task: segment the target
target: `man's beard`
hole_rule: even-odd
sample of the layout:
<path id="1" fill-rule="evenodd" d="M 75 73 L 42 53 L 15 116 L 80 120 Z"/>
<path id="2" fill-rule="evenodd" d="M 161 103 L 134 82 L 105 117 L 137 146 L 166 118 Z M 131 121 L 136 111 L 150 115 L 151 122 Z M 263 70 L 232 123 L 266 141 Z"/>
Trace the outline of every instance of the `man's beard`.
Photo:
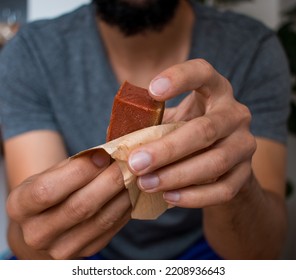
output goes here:
<path id="1" fill-rule="evenodd" d="M 138 34 L 142 34 L 148 31 L 161 31 L 173 17 L 180 1 L 181 0 L 93 0 L 96 6 L 98 16 L 109 25 L 117 26 L 124 35 L 129 36 Z"/>

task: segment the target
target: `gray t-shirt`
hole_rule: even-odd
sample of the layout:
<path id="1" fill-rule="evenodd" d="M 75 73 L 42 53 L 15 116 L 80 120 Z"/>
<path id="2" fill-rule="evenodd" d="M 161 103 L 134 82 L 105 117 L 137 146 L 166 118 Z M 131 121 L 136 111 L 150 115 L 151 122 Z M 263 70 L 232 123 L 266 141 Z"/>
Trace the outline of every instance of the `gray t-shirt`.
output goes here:
<path id="1" fill-rule="evenodd" d="M 119 86 L 110 64 L 95 22 L 95 8 L 91 5 L 86 5 L 68 14 L 53 20 L 46 20 L 28 24 L 18 34 L 3 50 L 0 57 L 0 98 L 1 124 L 4 138 L 6 139 L 31 130 L 46 129 L 57 131 L 63 136 L 69 155 L 73 154 L 104 142 L 114 96 Z M 210 62 L 220 73 L 229 79 L 233 86 L 235 97 L 250 108 L 253 115 L 252 131 L 256 136 L 263 137 L 286 143 L 286 120 L 288 113 L 288 107 L 290 86 L 289 73 L 286 60 L 276 36 L 261 24 L 246 17 L 227 12 L 222 13 L 210 8 L 193 3 L 196 14 L 196 21 L 192 36 L 192 44 L 189 58 L 203 58 Z M 124 259 L 168 259 L 175 258 L 194 243 L 202 234 L 202 213 L 200 209 L 185 209 L 175 208 L 168 211 L 155 221 L 130 221 L 101 253 L 107 258 Z M 168 102 L 168 106 L 173 106 L 179 103 L 184 94 Z"/>

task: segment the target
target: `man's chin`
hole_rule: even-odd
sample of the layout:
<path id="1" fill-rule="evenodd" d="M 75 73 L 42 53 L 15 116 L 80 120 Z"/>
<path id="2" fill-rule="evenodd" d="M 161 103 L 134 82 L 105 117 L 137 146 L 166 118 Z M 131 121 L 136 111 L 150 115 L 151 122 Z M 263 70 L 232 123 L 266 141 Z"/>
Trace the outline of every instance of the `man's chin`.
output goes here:
<path id="1" fill-rule="evenodd" d="M 99 17 L 108 24 L 113 26 L 117 26 L 121 32 L 127 36 L 130 36 L 140 34 L 144 34 L 148 31 L 152 31 L 159 32 L 171 21 L 174 16 L 180 0 L 110 0 L 93 0 L 97 8 L 97 12 Z"/>

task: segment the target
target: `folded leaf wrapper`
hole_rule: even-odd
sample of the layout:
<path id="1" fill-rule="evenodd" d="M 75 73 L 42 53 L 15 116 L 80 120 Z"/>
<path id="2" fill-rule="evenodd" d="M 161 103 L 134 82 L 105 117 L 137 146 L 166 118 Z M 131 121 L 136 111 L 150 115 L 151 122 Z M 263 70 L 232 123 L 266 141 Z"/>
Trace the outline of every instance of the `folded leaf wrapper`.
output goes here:
<path id="1" fill-rule="evenodd" d="M 152 193 L 145 193 L 140 190 L 137 185 L 137 177 L 131 173 L 128 167 L 128 157 L 131 151 L 136 148 L 151 141 L 156 140 L 173 131 L 184 124 L 184 122 L 166 124 L 145 128 L 131 133 L 101 145 L 79 153 L 73 157 L 78 157 L 92 150 L 103 149 L 117 162 L 123 174 L 125 186 L 128 190 L 132 206 L 132 211 L 131 215 L 133 219 L 139 219 L 144 220 L 155 219 L 167 210 L 168 206 L 167 202 L 164 201 L 162 192 Z"/>

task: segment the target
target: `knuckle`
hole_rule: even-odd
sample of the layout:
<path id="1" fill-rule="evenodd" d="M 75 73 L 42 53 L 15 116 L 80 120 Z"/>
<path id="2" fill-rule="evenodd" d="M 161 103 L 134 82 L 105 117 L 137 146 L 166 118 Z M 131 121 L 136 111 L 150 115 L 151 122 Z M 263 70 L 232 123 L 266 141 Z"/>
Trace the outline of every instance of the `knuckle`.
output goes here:
<path id="1" fill-rule="evenodd" d="M 106 247 L 112 238 L 113 236 L 111 233 L 110 235 L 102 237 L 100 237 L 95 240 L 90 244 L 82 249 L 77 255 L 82 258 L 91 256 L 95 254 L 99 251 Z"/>
<path id="2" fill-rule="evenodd" d="M 124 181 L 122 173 L 120 170 L 118 166 L 116 166 L 116 170 L 117 168 L 116 172 L 112 172 L 112 180 L 114 185 L 118 186 L 122 186 L 124 185 Z"/>
<path id="3" fill-rule="evenodd" d="M 175 155 L 175 146 L 173 142 L 169 139 L 166 137 L 164 138 L 163 138 L 161 142 L 162 144 L 161 149 L 160 151 L 164 154 L 164 158 L 168 158 L 166 159 L 170 160 L 174 159 Z"/>
<path id="4" fill-rule="evenodd" d="M 86 248 L 80 251 L 79 254 L 80 257 L 85 258 L 93 255 L 98 252 L 98 248 L 94 247 L 96 248 L 92 248 L 93 247 L 89 248 Z M 100 247 L 104 248 L 107 244 L 107 242 L 106 242 Z"/>
<path id="5" fill-rule="evenodd" d="M 66 204 L 64 209 L 66 216 L 76 221 L 80 221 L 84 220 L 88 218 L 93 214 L 93 210 L 90 206 L 90 203 L 81 198 L 80 199 L 74 198 L 76 199 L 69 199 L 68 203 Z"/>
<path id="6" fill-rule="evenodd" d="M 257 148 L 257 143 L 255 138 L 253 134 L 248 131 L 243 131 L 245 132 L 241 133 L 241 148 L 243 155 L 243 159 L 249 158 L 252 157 L 255 152 Z"/>
<path id="7" fill-rule="evenodd" d="M 51 201 L 51 187 L 49 183 L 44 180 L 42 176 L 38 178 L 32 184 L 31 193 L 33 201 L 39 205 L 46 205 L 50 203 Z"/>
<path id="8" fill-rule="evenodd" d="M 18 206 L 17 199 L 15 193 L 16 192 L 11 192 L 7 199 L 6 204 L 6 210 L 8 215 L 12 220 L 19 221 L 22 215 L 21 216 L 21 211 Z"/>
<path id="9" fill-rule="evenodd" d="M 40 248 L 40 246 L 39 243 L 40 245 L 38 238 L 35 238 L 35 236 L 28 234 L 27 235 L 24 231 L 23 235 L 25 244 L 31 248 L 37 250 L 41 249 Z"/>
<path id="10" fill-rule="evenodd" d="M 247 141 L 248 145 L 248 154 L 249 156 L 253 156 L 253 155 L 255 152 L 257 148 L 257 143 L 255 137 L 251 134 L 249 132 L 249 136 Z"/>
<path id="11" fill-rule="evenodd" d="M 221 78 L 222 84 L 221 84 L 223 92 L 226 96 L 233 98 L 231 99 L 234 99 L 233 87 L 231 83 L 228 79 L 223 76 L 219 74 L 222 79 Z"/>
<path id="12" fill-rule="evenodd" d="M 185 183 L 186 184 L 196 183 L 193 181 L 197 178 L 193 178 L 190 176 L 186 176 L 189 174 L 186 174 L 186 169 L 182 167 L 176 166 L 177 167 L 165 168 L 164 171 L 160 172 L 157 173 L 160 180 L 160 183 L 158 187 L 159 190 L 167 190 L 168 188 L 173 189 L 181 187 L 184 187 Z"/>
<path id="13" fill-rule="evenodd" d="M 53 260 L 62 260 L 64 259 L 61 255 L 60 251 L 55 249 L 56 248 L 51 248 L 53 249 L 49 249 L 48 253 Z"/>
<path id="14" fill-rule="evenodd" d="M 229 182 L 223 182 L 221 185 L 221 189 L 222 189 L 221 193 L 221 197 L 222 203 L 226 203 L 230 201 L 236 196 L 237 192 L 236 188 L 232 187 Z"/>
<path id="15" fill-rule="evenodd" d="M 99 228 L 103 231 L 107 231 L 109 230 L 119 221 L 120 217 L 119 213 L 117 213 L 113 211 L 107 211 L 110 213 L 103 213 L 101 212 L 98 216 L 96 220 L 96 223 L 98 227 Z"/>
<path id="16" fill-rule="evenodd" d="M 32 223 L 28 222 L 25 224 L 24 224 L 22 228 L 24 240 L 27 245 L 31 248 L 35 250 L 40 250 L 44 249 L 44 244 L 47 239 L 47 235 L 46 237 L 41 231 L 36 230 L 36 229 Z"/>
<path id="17" fill-rule="evenodd" d="M 40 246 L 39 238 L 33 235 L 25 234 L 24 232 L 24 240 L 27 245 L 28 246 L 33 249 L 36 250 L 41 250 L 42 248 L 41 244 Z"/>
<path id="18" fill-rule="evenodd" d="M 28 178 L 21 184 L 15 189 L 11 191 L 6 201 L 6 210 L 9 217 L 13 220 L 18 221 L 22 221 L 24 217 L 24 189 L 27 193 L 28 189 L 28 188 L 23 188 L 28 186 L 27 185 L 31 184 L 35 179 L 36 175 L 35 175 Z"/>
<path id="19" fill-rule="evenodd" d="M 223 77 L 223 81 L 225 89 L 225 92 L 231 92 L 233 95 L 233 87 L 231 83 L 228 79 L 223 76 L 221 77 Z"/>
<path id="20" fill-rule="evenodd" d="M 213 74 L 214 69 L 212 65 L 207 61 L 204 59 L 197 59 L 197 62 L 202 66 L 203 70 L 207 77 L 211 77 Z"/>
<path id="21" fill-rule="evenodd" d="M 251 112 L 250 111 L 248 107 L 243 104 L 239 103 L 238 108 L 241 118 L 241 121 L 242 123 L 247 125 L 248 126 L 250 125 L 252 118 Z"/>
<path id="22" fill-rule="evenodd" d="M 213 67 L 210 63 L 203 59 L 197 59 L 198 63 L 202 66 L 203 70 L 204 80 L 206 81 L 210 81 L 212 79 L 215 72 Z"/>
<path id="23" fill-rule="evenodd" d="M 214 122 L 209 118 L 205 116 L 203 118 L 199 119 L 199 124 L 200 125 L 196 126 L 197 131 L 196 134 L 202 136 L 204 139 L 206 145 L 212 144 L 216 140 L 217 136 L 217 131 Z"/>
<path id="24" fill-rule="evenodd" d="M 185 175 L 185 170 L 182 168 L 177 168 L 177 170 L 175 170 L 175 174 L 173 178 L 174 178 L 174 183 L 172 183 L 176 186 L 180 186 L 181 187 L 185 177 L 188 177 L 186 176 Z"/>
<path id="25" fill-rule="evenodd" d="M 53 247 L 48 250 L 48 253 L 52 259 L 57 260 L 66 260 L 71 258 L 72 254 L 66 247 L 60 248 Z"/>
<path id="26" fill-rule="evenodd" d="M 83 166 L 84 160 L 84 158 L 80 159 L 82 160 L 78 160 L 74 162 L 72 160 L 71 164 L 71 168 L 69 168 L 69 176 L 70 176 L 74 178 L 82 178 L 86 176 L 87 173 L 87 176 L 89 171 L 90 173 L 89 167 L 88 169 L 85 163 Z"/>
<path id="27" fill-rule="evenodd" d="M 216 153 L 216 156 L 212 158 L 212 164 L 211 162 L 213 172 L 213 176 L 216 178 L 219 177 L 224 174 L 228 171 L 228 162 L 227 158 L 223 152 L 221 151 L 218 153 Z"/>

